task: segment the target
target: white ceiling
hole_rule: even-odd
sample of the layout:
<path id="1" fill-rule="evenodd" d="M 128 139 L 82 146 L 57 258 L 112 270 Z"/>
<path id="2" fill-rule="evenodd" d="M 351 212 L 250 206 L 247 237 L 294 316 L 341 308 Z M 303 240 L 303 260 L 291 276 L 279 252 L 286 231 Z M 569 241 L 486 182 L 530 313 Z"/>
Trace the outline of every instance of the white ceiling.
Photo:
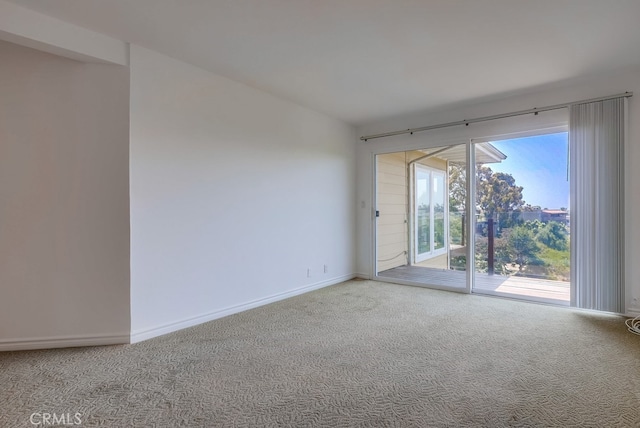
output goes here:
<path id="1" fill-rule="evenodd" d="M 17 4 L 102 33 L 158 51 L 354 124 L 422 110 L 435 109 L 527 91 L 542 86 L 640 64 L 640 0 L 237 0 L 10 0 Z"/>

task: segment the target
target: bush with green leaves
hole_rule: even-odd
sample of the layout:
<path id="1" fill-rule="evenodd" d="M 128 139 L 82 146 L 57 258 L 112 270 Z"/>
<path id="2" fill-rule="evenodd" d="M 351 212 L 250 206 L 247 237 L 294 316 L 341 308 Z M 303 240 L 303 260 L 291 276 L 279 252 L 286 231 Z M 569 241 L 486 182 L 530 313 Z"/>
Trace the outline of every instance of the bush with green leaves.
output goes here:
<path id="1" fill-rule="evenodd" d="M 507 247 L 511 257 L 511 260 L 518 265 L 519 269 L 521 273 L 525 265 L 537 259 L 536 255 L 540 250 L 532 231 L 525 226 L 514 226 L 509 232 L 507 238 Z"/>
<path id="2" fill-rule="evenodd" d="M 560 251 L 564 251 L 568 250 L 568 243 L 566 226 L 564 224 L 554 221 L 550 221 L 543 225 L 538 231 L 536 235 L 536 239 L 548 247 Z"/>

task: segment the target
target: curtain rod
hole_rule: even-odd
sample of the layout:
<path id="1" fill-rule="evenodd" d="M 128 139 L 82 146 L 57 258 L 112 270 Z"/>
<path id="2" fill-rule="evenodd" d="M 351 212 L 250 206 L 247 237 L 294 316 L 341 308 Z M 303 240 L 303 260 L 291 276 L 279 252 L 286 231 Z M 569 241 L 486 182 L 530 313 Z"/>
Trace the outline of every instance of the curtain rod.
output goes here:
<path id="1" fill-rule="evenodd" d="M 537 114 L 541 112 L 556 110 L 572 106 L 624 97 L 629 97 L 633 96 L 633 92 L 625 92 L 625 93 L 602 97 L 583 100 L 569 103 L 553 105 L 539 108 L 535 108 L 508 113 L 482 117 L 472 119 L 415 128 L 359 137 L 361 141 L 365 141 L 372 139 L 383 138 L 393 136 L 430 130 L 463 125 L 467 126 L 471 123 L 475 123 L 530 114 Z"/>

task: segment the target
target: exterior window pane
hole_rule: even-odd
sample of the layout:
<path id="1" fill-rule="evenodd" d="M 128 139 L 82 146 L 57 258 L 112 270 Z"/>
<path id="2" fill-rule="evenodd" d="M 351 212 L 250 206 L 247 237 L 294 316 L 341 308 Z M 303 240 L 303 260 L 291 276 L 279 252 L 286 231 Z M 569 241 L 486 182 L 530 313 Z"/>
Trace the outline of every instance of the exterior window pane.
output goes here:
<path id="1" fill-rule="evenodd" d="M 430 176 L 429 172 L 420 169 L 416 169 L 417 223 L 417 241 L 418 255 L 431 252 L 431 220 L 430 211 L 431 207 L 430 200 Z"/>

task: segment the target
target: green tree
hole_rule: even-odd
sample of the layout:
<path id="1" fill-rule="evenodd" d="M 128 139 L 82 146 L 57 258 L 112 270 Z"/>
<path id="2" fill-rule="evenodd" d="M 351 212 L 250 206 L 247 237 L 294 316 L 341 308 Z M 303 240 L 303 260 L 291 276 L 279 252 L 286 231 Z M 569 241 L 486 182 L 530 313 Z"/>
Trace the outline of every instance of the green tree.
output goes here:
<path id="1" fill-rule="evenodd" d="M 510 174 L 499 172 L 494 172 L 491 168 L 479 165 L 476 169 L 476 190 L 477 204 L 488 217 L 492 217 L 497 213 L 508 213 L 523 210 L 525 206 L 522 194 L 523 187 L 516 185 L 514 177 Z M 449 168 L 449 203 L 451 211 L 464 211 L 466 207 L 466 168 L 464 164 L 451 162 Z"/>
<path id="2" fill-rule="evenodd" d="M 457 244 L 462 244 L 462 222 L 464 217 L 466 206 L 466 169 L 464 163 L 450 162 L 449 167 L 449 235 L 452 243 Z"/>
<path id="3" fill-rule="evenodd" d="M 518 265 L 520 273 L 522 272 L 525 265 L 536 259 L 536 256 L 540 249 L 537 244 L 533 233 L 530 229 L 523 225 L 512 227 L 507 238 L 507 246 L 511 260 Z"/>
<path id="4" fill-rule="evenodd" d="M 450 212 L 464 212 L 466 208 L 466 166 L 462 163 L 450 162 L 449 167 L 449 206 Z"/>
<path id="5" fill-rule="evenodd" d="M 499 213 L 512 213 L 522 210 L 524 203 L 522 193 L 523 187 L 516 185 L 514 177 L 510 174 L 499 172 L 493 172 L 491 168 L 484 166 L 477 166 L 477 178 L 476 182 L 477 186 L 477 203 L 488 218 L 493 218 L 494 214 Z"/>

